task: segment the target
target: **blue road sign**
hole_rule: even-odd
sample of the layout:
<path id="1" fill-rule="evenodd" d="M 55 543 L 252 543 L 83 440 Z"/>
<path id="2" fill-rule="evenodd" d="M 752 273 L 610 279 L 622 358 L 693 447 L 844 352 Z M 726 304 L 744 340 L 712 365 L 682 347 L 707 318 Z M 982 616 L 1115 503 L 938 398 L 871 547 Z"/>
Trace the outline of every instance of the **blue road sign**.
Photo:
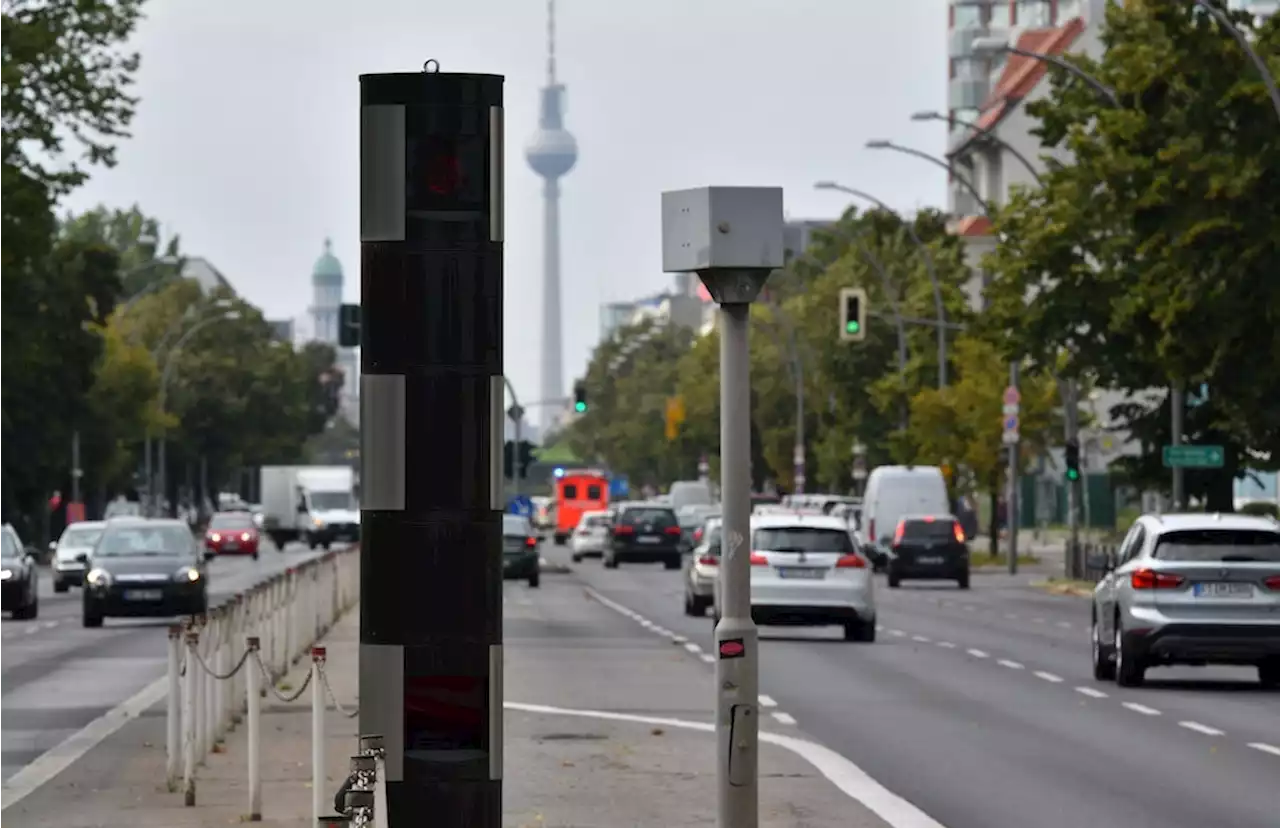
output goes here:
<path id="1" fill-rule="evenodd" d="M 532 501 L 529 497 L 522 495 L 518 495 L 509 500 L 507 508 L 508 513 L 528 517 L 532 517 L 534 510 L 534 505 Z"/>
<path id="2" fill-rule="evenodd" d="M 610 480 L 609 489 L 609 494 L 612 499 L 628 497 L 630 491 L 628 478 L 624 475 L 617 475 Z"/>

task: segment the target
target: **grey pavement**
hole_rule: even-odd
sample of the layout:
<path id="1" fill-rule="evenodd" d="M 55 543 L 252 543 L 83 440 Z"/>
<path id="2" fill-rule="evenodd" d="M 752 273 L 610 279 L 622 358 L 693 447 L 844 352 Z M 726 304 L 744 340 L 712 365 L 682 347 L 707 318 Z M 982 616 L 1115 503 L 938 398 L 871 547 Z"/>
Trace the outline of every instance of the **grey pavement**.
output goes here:
<path id="1" fill-rule="evenodd" d="M 107 619 L 102 629 L 83 629 L 81 622 L 81 592 L 74 587 L 69 593 L 55 594 L 47 568 L 41 573 L 39 618 L 27 622 L 5 618 L 0 624 L 3 654 L 0 658 L 0 740 L 3 749 L 0 777 L 5 780 L 72 734 L 164 675 L 166 664 L 168 619 Z M 258 562 L 248 558 L 218 558 L 210 563 L 211 600 L 242 591 L 276 573 L 318 555 L 295 543 L 282 554 L 266 541 Z"/>
<path id="2" fill-rule="evenodd" d="M 871 646 L 843 642 L 837 629 L 762 629 L 761 690 L 796 720 L 798 731 L 818 734 L 824 744 L 852 760 L 871 777 L 949 828 L 1076 828 L 1081 825 L 1134 828 L 1275 828 L 1280 810 L 1280 754 L 1280 694 L 1260 690 L 1253 672 L 1231 669 L 1156 669 L 1146 687 L 1131 689 L 1094 681 L 1089 673 L 1088 599 L 1047 595 L 1003 574 L 975 575 L 972 590 L 913 583 L 892 591 L 878 578 L 879 641 Z M 576 565 L 573 577 L 657 627 L 682 636 L 705 651 L 711 648 L 712 619 L 685 617 L 679 573 L 639 564 L 606 571 L 596 561 Z"/>
<path id="3" fill-rule="evenodd" d="M 715 825 L 713 734 L 679 727 L 508 709 L 505 734 L 504 825 L 510 828 L 616 828 L 620 826 L 678 827 Z M 571 574 L 544 578 L 541 590 L 510 582 L 504 588 L 507 700 L 519 703 L 610 712 L 699 723 L 710 721 L 712 690 L 708 669 L 681 647 L 655 638 L 589 596 Z M 163 785 L 163 705 L 124 727 L 43 788 L 4 813 L 5 828 L 209 828 L 240 822 L 246 813 L 244 727 L 232 731 L 222 752 L 211 755 L 198 775 L 197 807 L 189 808 Z M 886 824 L 840 791 L 800 757 L 779 746 L 765 744 L 761 751 L 761 825 L 773 828 L 889 828 Z M 274 700 L 263 710 L 264 826 L 310 826 L 309 696 L 289 705 Z M 351 612 L 326 638 L 329 682 L 342 705 L 355 705 L 358 612 Z M 356 722 L 333 707 L 327 717 L 327 801 L 344 776 L 349 755 L 355 748 Z M 799 737 L 795 728 L 772 728 Z M 296 687 L 299 674 L 284 680 Z"/>

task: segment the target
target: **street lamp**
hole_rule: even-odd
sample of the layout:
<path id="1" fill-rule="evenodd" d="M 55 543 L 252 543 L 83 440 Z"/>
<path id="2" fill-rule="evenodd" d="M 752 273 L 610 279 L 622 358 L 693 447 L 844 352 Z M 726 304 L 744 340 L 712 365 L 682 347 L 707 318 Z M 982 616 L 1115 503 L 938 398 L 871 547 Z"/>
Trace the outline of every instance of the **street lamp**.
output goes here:
<path id="1" fill-rule="evenodd" d="M 911 121 L 941 121 L 958 124 L 973 130 L 983 138 L 996 144 L 1013 155 L 1028 171 L 1039 184 L 1043 185 L 1043 180 L 1035 167 L 1026 156 L 1005 140 L 1000 138 L 988 129 L 982 127 L 976 122 L 952 116 L 947 116 L 935 111 L 923 111 L 912 114 Z"/>
<path id="2" fill-rule="evenodd" d="M 218 322 L 238 320 L 241 316 L 239 311 L 232 310 L 224 313 L 205 318 L 192 326 L 180 337 L 167 354 L 161 376 L 158 401 L 160 415 L 164 416 L 168 385 L 175 363 L 175 358 L 182 348 L 195 334 L 209 326 Z M 158 455 L 159 465 L 158 482 L 156 487 L 152 487 L 150 477 L 148 479 L 148 499 L 153 505 L 156 501 L 154 489 L 158 489 L 162 495 L 166 490 L 166 457 L 167 433 L 162 430 Z"/>
<path id="3" fill-rule="evenodd" d="M 940 388 L 947 387 L 947 348 L 945 332 L 946 318 L 939 281 L 932 255 L 915 230 L 913 222 L 904 218 L 902 223 L 913 243 L 921 250 L 923 258 L 932 286 L 938 323 L 938 384 Z M 896 212 L 880 199 L 868 193 L 845 186 L 833 181 L 819 181 L 814 184 L 815 189 L 836 191 L 871 202 L 884 211 L 892 213 Z"/>
<path id="4" fill-rule="evenodd" d="M 953 165 L 942 159 L 919 150 L 899 145 L 891 141 L 881 139 L 868 141 L 865 146 L 869 149 L 888 149 L 921 159 L 940 167 L 949 173 L 976 201 L 984 214 L 991 218 L 991 211 L 988 203 L 974 185 L 968 179 L 957 172 Z"/>
<path id="5" fill-rule="evenodd" d="M 977 38 L 972 45 L 972 51 L 976 54 L 984 53 L 989 55 L 994 54 L 1007 53 L 1046 63 L 1065 71 L 1086 83 L 1117 109 L 1121 106 L 1117 93 L 1103 82 L 1075 64 L 1060 56 L 1023 49 L 1012 45 L 1000 38 Z"/>

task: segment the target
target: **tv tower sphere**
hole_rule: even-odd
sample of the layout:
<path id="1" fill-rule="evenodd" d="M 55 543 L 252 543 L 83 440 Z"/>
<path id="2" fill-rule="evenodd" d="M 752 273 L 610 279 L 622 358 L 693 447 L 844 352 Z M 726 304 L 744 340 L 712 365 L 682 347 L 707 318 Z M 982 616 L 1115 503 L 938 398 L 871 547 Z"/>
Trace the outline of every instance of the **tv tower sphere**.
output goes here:
<path id="1" fill-rule="evenodd" d="M 541 128 L 536 131 L 525 148 L 526 157 L 530 166 L 536 174 L 546 179 L 554 179 L 564 176 L 574 167 L 578 153 L 576 141 L 570 132 L 562 128 Z"/>

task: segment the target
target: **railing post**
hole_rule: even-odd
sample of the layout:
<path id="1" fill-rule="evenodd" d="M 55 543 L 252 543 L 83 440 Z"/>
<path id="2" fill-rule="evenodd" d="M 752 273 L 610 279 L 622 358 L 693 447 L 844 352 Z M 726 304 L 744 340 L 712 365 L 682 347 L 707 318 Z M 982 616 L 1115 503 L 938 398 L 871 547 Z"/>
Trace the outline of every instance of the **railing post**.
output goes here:
<path id="1" fill-rule="evenodd" d="M 311 694 L 312 706 L 312 766 L 313 770 L 312 789 L 312 820 L 317 822 L 324 812 L 324 793 L 326 781 L 325 754 L 325 705 L 323 681 L 321 674 L 327 651 L 321 646 L 316 646 L 311 649 L 312 659 Z"/>
<path id="2" fill-rule="evenodd" d="M 207 647 L 212 634 L 205 616 L 199 616 L 195 626 L 201 632 L 197 640 L 197 645 L 193 652 L 194 657 L 188 662 L 188 672 L 196 677 L 194 700 L 195 738 L 196 761 L 201 764 L 208 749 L 208 726 L 205 703 L 206 689 L 205 672 L 201 663 L 200 646 Z"/>
<path id="3" fill-rule="evenodd" d="M 227 675 L 230 665 L 230 654 L 229 650 L 232 639 L 233 615 L 233 604 L 229 604 L 218 611 L 219 642 L 216 653 L 214 668 L 220 677 Z M 227 710 L 231 693 L 230 678 L 223 680 L 216 677 L 211 677 L 214 683 L 214 742 L 218 741 L 225 736 L 228 721 Z"/>
<path id="4" fill-rule="evenodd" d="M 181 722 L 182 691 L 181 681 L 182 629 L 181 625 L 171 625 L 168 630 L 167 676 L 168 680 L 168 693 L 166 715 L 166 781 L 171 787 L 179 777 L 182 752 Z"/>
<path id="5" fill-rule="evenodd" d="M 193 627 L 186 634 L 187 658 L 186 672 L 184 678 L 183 709 L 182 717 L 184 729 L 184 761 L 183 778 L 184 804 L 188 807 L 195 806 L 195 782 L 194 777 L 197 741 L 196 708 L 199 683 L 197 677 L 198 666 L 196 657 L 199 640 L 199 631 Z"/>
<path id="6" fill-rule="evenodd" d="M 244 668 L 248 671 L 246 681 L 248 786 L 249 794 L 249 821 L 261 821 L 262 803 L 260 753 L 261 726 L 260 722 L 262 669 L 257 662 L 260 649 L 260 639 L 256 636 L 248 636 L 245 643 L 251 652 Z"/>

